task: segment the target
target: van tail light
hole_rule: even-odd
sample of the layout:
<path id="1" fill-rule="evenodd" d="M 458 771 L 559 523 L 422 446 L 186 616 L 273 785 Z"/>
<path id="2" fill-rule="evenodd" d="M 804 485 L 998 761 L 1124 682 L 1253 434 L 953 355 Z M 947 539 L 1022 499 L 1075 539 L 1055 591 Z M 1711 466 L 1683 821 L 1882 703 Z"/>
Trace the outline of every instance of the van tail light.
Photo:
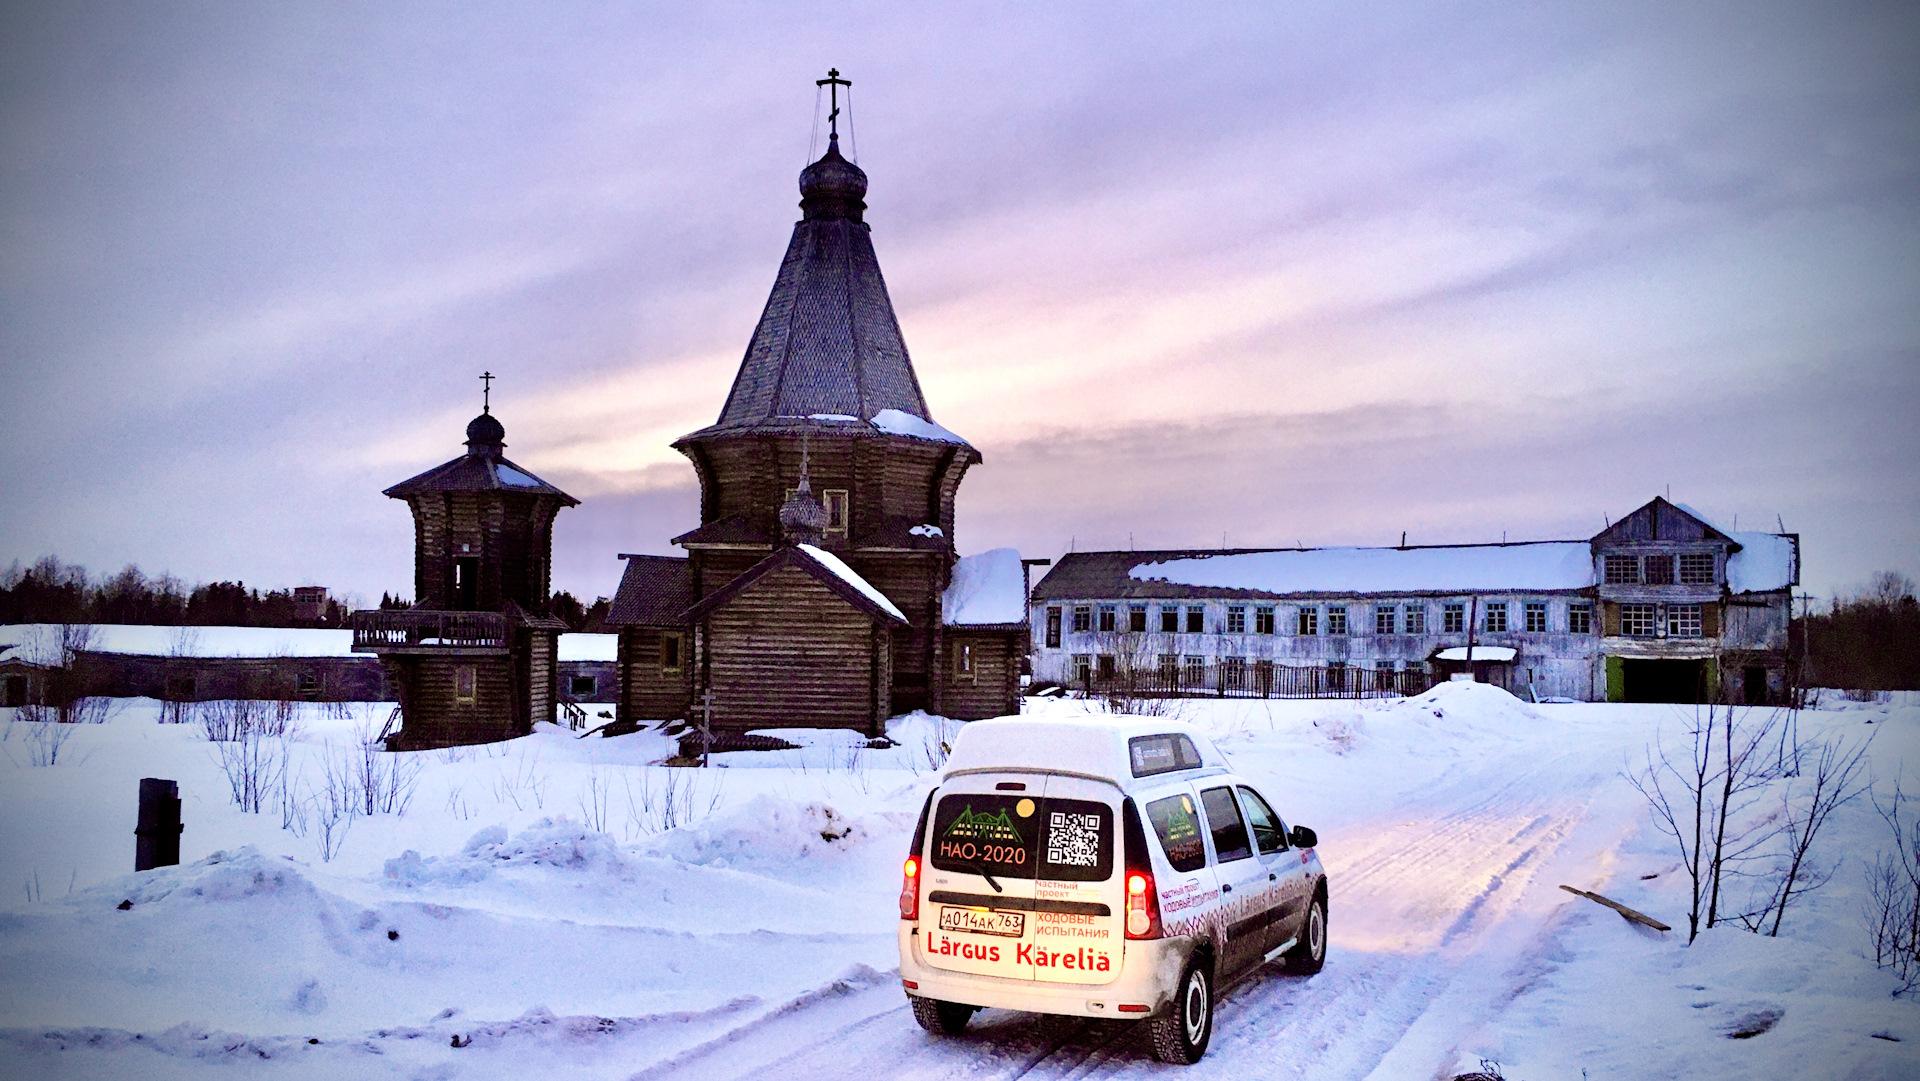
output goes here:
<path id="1" fill-rule="evenodd" d="M 1125 938 L 1130 939 L 1157 939 L 1163 936 L 1157 892 L 1144 832 L 1134 800 L 1128 797 L 1123 805 L 1123 841 L 1125 845 Z"/>
<path id="2" fill-rule="evenodd" d="M 917 857 L 909 857 L 904 864 L 903 882 L 899 899 L 900 917 L 905 920 L 918 920 L 919 886 L 919 861 Z"/>
<path id="3" fill-rule="evenodd" d="M 926 836 L 928 819 L 936 792 L 929 792 L 922 809 L 913 835 L 912 846 L 903 868 L 903 881 L 899 902 L 900 915 L 903 920 L 918 920 L 920 859 Z"/>

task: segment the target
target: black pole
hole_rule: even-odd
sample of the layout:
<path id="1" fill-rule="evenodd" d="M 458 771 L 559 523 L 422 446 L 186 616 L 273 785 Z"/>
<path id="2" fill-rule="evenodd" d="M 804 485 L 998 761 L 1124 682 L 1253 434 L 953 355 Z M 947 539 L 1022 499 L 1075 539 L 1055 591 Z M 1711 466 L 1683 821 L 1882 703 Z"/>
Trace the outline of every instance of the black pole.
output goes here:
<path id="1" fill-rule="evenodd" d="M 140 780 L 138 817 L 136 831 L 136 872 L 163 866 L 177 865 L 180 861 L 180 837 L 184 829 L 177 783 L 171 780 L 144 778 Z"/>

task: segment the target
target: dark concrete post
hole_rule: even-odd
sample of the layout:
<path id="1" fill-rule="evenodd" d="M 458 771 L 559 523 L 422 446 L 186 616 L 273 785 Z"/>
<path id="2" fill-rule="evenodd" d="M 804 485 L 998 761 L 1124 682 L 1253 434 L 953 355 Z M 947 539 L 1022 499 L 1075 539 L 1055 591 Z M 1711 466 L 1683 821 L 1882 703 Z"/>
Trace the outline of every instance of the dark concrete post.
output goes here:
<path id="1" fill-rule="evenodd" d="M 140 780 L 138 817 L 136 831 L 136 872 L 163 866 L 177 865 L 180 861 L 180 837 L 184 829 L 177 783 L 170 780 L 144 778 Z"/>

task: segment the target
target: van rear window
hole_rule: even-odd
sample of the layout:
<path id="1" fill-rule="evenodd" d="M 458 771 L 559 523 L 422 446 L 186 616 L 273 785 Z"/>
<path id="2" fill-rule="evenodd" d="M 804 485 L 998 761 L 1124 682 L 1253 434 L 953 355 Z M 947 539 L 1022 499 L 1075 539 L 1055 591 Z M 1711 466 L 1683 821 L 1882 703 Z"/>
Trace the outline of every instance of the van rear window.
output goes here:
<path id="1" fill-rule="evenodd" d="M 1192 798 L 1184 793 L 1146 803 L 1147 813 L 1169 862 L 1175 870 L 1183 872 L 1197 870 L 1206 864 L 1206 852 Z"/>
<path id="2" fill-rule="evenodd" d="M 1177 734 L 1133 737 L 1129 742 L 1130 761 L 1133 777 L 1140 778 L 1182 769 L 1198 768 L 1202 763 L 1196 747 L 1188 736 Z"/>
<path id="3" fill-rule="evenodd" d="M 951 794 L 941 798 L 934 814 L 932 862 L 937 869 L 978 875 L 982 870 L 996 877 L 1074 881 L 1103 881 L 1112 875 L 1114 844 L 1113 808 L 1100 802 L 996 793 Z"/>

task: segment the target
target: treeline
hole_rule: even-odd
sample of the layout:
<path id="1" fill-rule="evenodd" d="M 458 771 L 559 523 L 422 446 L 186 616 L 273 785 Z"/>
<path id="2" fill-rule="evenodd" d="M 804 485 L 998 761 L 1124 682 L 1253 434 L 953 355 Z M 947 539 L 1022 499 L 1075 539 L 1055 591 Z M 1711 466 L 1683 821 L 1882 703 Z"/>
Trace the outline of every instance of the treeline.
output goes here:
<path id="1" fill-rule="evenodd" d="M 331 598 L 320 620 L 298 619 L 291 589 L 261 591 L 238 581 L 187 585 L 169 573 L 150 578 L 132 564 L 111 577 L 94 578 L 83 567 L 48 556 L 27 567 L 17 561 L 0 574 L 0 625 L 35 623 L 89 623 L 176 626 L 331 627 L 343 626 L 350 609 Z M 567 592 L 553 595 L 549 610 L 575 630 L 602 631 L 610 602 L 601 597 L 589 608 Z M 383 593 L 380 608 L 408 608 L 405 598 Z"/>
<path id="2" fill-rule="evenodd" d="M 1809 685 L 1857 690 L 1920 690 L 1920 602 L 1916 602 L 1914 582 L 1899 573 L 1881 572 L 1858 596 L 1837 598 L 1827 613 L 1806 618 L 1802 621 Z"/>
<path id="3" fill-rule="evenodd" d="M 297 620 L 291 589 L 261 591 L 237 581 L 196 584 L 190 587 L 169 573 L 151 579 L 132 564 L 116 574 L 96 579 L 83 568 L 48 556 L 25 568 L 17 562 L 0 574 L 0 624 L 45 623 L 99 623 L 174 626 L 242 626 L 269 627 L 336 626 L 345 620 L 346 608 L 330 600 L 321 620 Z"/>

